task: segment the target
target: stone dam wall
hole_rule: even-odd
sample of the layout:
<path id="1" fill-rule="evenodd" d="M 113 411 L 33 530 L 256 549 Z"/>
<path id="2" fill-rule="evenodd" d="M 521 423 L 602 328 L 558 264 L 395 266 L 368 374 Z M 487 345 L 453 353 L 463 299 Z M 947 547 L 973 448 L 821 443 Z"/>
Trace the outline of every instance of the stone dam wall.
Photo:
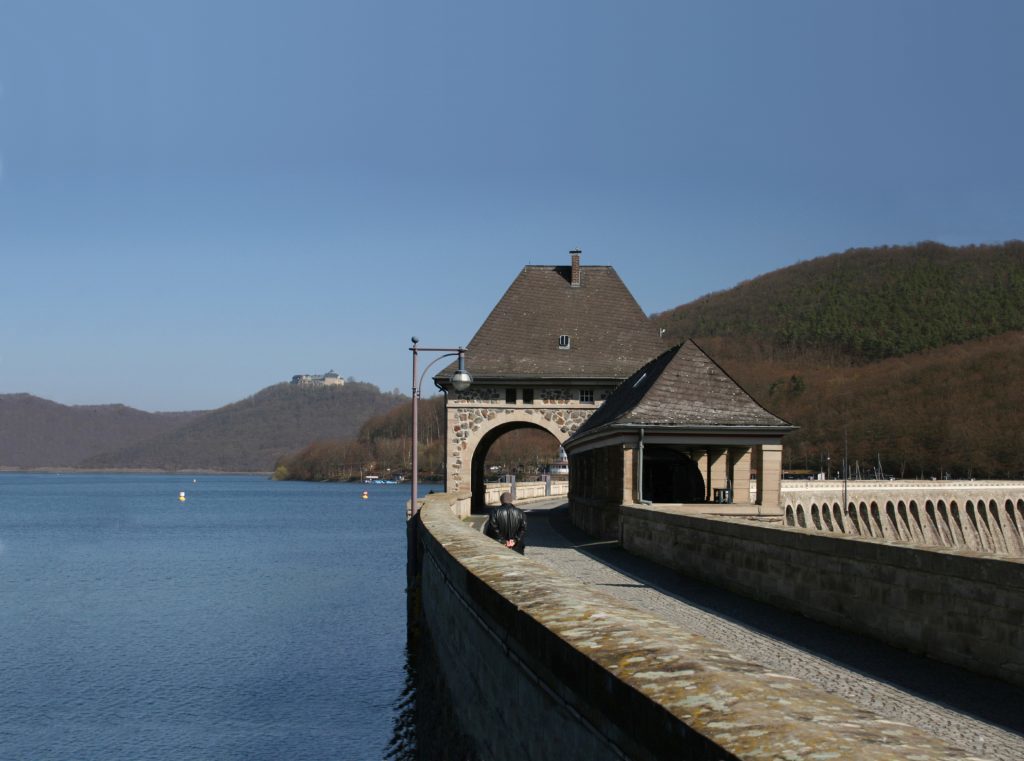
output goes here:
<path id="1" fill-rule="evenodd" d="M 1024 686 L 1024 560 L 965 551 L 895 545 L 868 537 L 838 536 L 733 518 L 687 515 L 675 507 L 623 506 L 620 511 L 622 544 L 628 551 L 707 582 L 844 629 L 863 633 L 907 650 Z"/>
<path id="2" fill-rule="evenodd" d="M 448 493 L 428 496 L 410 529 L 415 620 L 427 627 L 461 727 L 483 758 L 499 761 L 541 757 L 561 759 L 791 759 L 965 759 L 965 753 L 911 727 L 891 722 L 798 680 L 745 661 L 716 644 L 552 571 L 544 565 L 501 547 L 455 516 L 460 497 Z"/>

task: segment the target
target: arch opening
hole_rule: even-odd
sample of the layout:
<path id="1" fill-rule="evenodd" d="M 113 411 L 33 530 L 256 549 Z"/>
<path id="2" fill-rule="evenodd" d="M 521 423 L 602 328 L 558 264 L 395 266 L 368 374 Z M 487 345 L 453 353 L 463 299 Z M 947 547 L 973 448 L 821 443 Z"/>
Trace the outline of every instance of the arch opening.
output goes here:
<path id="1" fill-rule="evenodd" d="M 521 421 L 513 421 L 495 427 L 483 435 L 474 450 L 471 462 L 471 476 L 472 512 L 477 513 L 486 512 L 488 484 L 507 482 L 510 490 L 514 481 L 537 480 L 545 475 L 541 472 L 559 459 L 560 442 L 550 431 L 539 425 Z"/>
<path id="2" fill-rule="evenodd" d="M 821 507 L 821 516 L 826 529 L 829 532 L 836 532 L 833 523 L 831 506 L 824 502 Z"/>
<path id="3" fill-rule="evenodd" d="M 949 528 L 944 511 L 939 511 L 931 501 L 927 500 L 925 504 L 925 513 L 928 519 L 928 523 L 933 531 L 938 544 L 942 546 L 953 546 L 953 542 L 952 533 Z"/>
<path id="4" fill-rule="evenodd" d="M 705 503 L 706 488 L 705 481 L 696 462 L 684 453 L 665 445 L 649 445 L 644 449 L 643 462 L 643 498 L 653 503 Z"/>
<path id="5" fill-rule="evenodd" d="M 840 533 L 848 533 L 844 524 L 841 507 L 837 504 L 832 504 L 831 508 L 833 512 L 834 521 Z"/>

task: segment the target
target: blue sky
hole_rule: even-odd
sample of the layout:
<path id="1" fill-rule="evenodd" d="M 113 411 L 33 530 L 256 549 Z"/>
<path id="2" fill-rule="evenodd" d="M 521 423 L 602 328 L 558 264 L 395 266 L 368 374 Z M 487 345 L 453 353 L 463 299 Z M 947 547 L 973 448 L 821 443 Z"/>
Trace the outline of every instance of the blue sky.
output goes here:
<path id="1" fill-rule="evenodd" d="M 771 270 L 850 247 L 938 240 L 952 245 L 1024 238 L 1024 56 L 1020 56 L 1024 4 L 1013 2 L 419 2 L 0 0 L 0 393 L 28 392 L 67 404 L 123 403 L 146 410 L 207 409 L 230 403 L 300 372 L 337 372 L 390 389 L 410 390 L 409 336 L 440 346 L 466 344 L 524 264 L 566 264 L 571 248 L 583 249 L 583 263 L 613 265 L 646 312 L 664 310 Z"/>

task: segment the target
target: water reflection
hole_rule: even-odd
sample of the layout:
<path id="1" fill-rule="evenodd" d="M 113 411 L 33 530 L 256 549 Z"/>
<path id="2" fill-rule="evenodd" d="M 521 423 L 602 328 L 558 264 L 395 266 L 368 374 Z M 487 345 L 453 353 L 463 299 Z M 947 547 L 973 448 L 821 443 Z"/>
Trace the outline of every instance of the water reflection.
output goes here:
<path id="1" fill-rule="evenodd" d="M 384 758 L 389 761 L 417 761 L 416 715 L 416 656 L 411 643 L 407 642 L 405 653 L 405 676 L 403 688 L 400 696 L 394 705 L 395 715 L 391 738 L 387 746 Z"/>
<path id="2" fill-rule="evenodd" d="M 424 627 L 409 627 L 406 650 L 405 681 L 401 695 L 394 704 L 395 715 L 391 736 L 384 758 L 390 761 L 482 761 L 460 728 L 453 707 L 448 688 L 438 664 L 429 630 Z"/>

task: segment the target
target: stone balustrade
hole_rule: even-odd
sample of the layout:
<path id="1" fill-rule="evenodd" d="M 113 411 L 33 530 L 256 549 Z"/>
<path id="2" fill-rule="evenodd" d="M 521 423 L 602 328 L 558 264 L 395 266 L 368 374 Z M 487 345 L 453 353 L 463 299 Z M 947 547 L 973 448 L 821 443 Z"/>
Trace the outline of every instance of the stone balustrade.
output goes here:
<path id="1" fill-rule="evenodd" d="M 850 481 L 845 484 L 841 481 L 784 482 L 781 495 L 785 525 L 844 536 L 866 537 L 919 546 L 942 547 L 1012 557 L 1024 557 L 1024 481 Z"/>

